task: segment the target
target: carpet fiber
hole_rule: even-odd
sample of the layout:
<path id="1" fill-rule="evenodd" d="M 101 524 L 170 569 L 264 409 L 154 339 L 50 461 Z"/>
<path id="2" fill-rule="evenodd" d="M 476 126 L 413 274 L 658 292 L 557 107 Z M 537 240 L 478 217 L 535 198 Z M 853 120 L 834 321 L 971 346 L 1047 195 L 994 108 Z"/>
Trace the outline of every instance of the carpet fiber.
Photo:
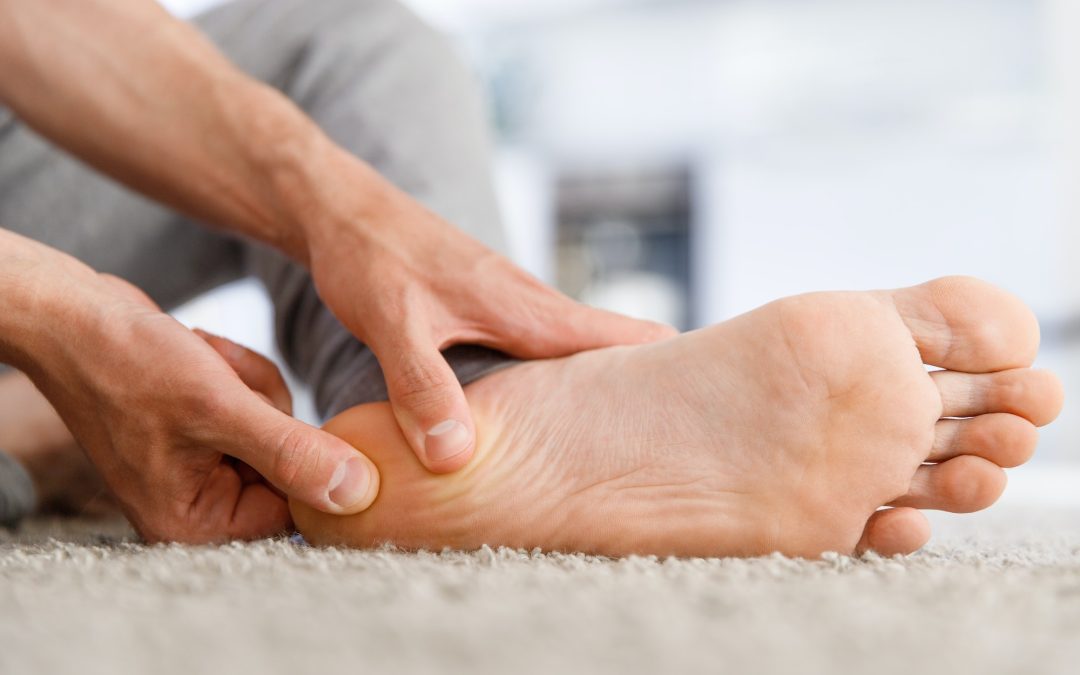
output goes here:
<path id="1" fill-rule="evenodd" d="M 0 534 L 0 673 L 190 673 L 194 672 L 537 673 L 567 672 L 668 673 L 684 672 L 799 673 L 1077 673 L 1080 662 L 1080 519 L 1076 513 L 1031 512 L 1002 518 L 939 519 L 939 543 L 906 559 L 829 557 L 812 563 L 775 556 L 757 559 L 620 560 L 505 550 L 409 554 L 391 551 L 319 550 L 283 539 L 218 547 L 144 546 L 133 543 L 123 525 L 39 520 L 15 534 Z"/>

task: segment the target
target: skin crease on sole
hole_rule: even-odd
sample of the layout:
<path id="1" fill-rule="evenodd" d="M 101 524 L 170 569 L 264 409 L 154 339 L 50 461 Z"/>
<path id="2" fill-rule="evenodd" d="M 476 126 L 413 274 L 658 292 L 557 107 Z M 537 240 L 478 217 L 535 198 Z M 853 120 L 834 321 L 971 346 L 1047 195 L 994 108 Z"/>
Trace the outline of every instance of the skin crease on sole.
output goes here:
<path id="1" fill-rule="evenodd" d="M 565 358 L 523 363 L 491 375 L 465 388 L 479 430 L 475 456 L 463 470 L 441 476 L 426 471 L 410 451 L 387 404 L 367 404 L 343 412 L 325 426 L 371 457 L 381 472 L 381 492 L 370 510 L 348 517 L 326 515 L 295 503 L 291 507 L 298 530 L 313 544 L 367 547 L 391 543 L 406 549 L 476 548 L 484 544 L 611 555 L 748 556 L 775 552 L 811 558 L 827 551 L 855 553 L 871 549 L 886 555 L 916 551 L 929 540 L 930 528 L 920 509 L 972 512 L 992 505 L 1006 485 L 1002 467 L 1018 466 L 1032 456 L 1039 426 L 1052 422 L 1062 406 L 1062 386 L 1052 373 L 1030 369 L 1038 348 L 1038 325 L 1019 299 L 982 281 L 953 276 L 896 291 L 817 293 L 783 299 L 718 325 L 647 345 L 596 350 Z M 928 373 L 924 363 L 945 369 Z"/>

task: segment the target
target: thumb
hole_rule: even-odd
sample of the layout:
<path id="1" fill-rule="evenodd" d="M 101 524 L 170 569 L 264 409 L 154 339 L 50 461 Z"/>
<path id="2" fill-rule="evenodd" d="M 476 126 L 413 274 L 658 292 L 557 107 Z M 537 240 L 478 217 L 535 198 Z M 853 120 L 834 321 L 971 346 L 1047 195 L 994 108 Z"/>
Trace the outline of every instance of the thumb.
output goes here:
<path id="1" fill-rule="evenodd" d="M 463 390 L 456 376 L 440 352 L 429 343 L 414 340 L 395 344 L 392 353 L 376 352 L 384 371 L 390 400 L 398 423 L 405 437 L 423 465 L 431 471 L 441 473 L 454 471 L 464 466 L 472 456 L 475 444 L 475 430 L 470 409 Z"/>
<path id="2" fill-rule="evenodd" d="M 233 445 L 220 446 L 221 451 L 248 464 L 285 494 L 323 512 L 341 515 L 358 513 L 372 505 L 379 490 L 379 474 L 373 463 L 358 450 L 338 437 L 294 419 L 278 410 L 248 391 L 243 403 L 233 407 L 230 436 Z"/>

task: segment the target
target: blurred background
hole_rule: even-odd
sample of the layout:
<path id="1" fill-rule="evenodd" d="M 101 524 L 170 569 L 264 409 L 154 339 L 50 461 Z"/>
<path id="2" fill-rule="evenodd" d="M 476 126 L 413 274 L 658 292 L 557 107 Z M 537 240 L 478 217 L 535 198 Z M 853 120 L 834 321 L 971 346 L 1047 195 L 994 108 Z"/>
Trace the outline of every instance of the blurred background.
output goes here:
<path id="1" fill-rule="evenodd" d="M 1041 364 L 1061 372 L 1068 392 L 1080 391 L 1080 69 L 1080 3 L 1064 0 L 588 0 L 406 0 L 417 12 L 453 36 L 487 93 L 496 142 L 497 182 L 515 259 L 532 272 L 585 302 L 689 329 L 724 319 L 778 297 L 811 290 L 892 287 L 957 273 L 981 276 L 1016 292 L 1036 309 L 1045 331 Z M 1080 418 L 1068 403 L 1060 421 L 1046 431 L 1035 465 L 1014 475 L 1007 500 L 1080 502 Z M 180 310 L 180 320 L 222 332 L 264 351 L 272 350 L 269 311 L 257 285 L 241 282 Z M 218 3 L 211 0 L 169 0 L 164 4 L 185 17 Z M 307 403 L 299 411 L 311 421 L 315 416 Z"/>

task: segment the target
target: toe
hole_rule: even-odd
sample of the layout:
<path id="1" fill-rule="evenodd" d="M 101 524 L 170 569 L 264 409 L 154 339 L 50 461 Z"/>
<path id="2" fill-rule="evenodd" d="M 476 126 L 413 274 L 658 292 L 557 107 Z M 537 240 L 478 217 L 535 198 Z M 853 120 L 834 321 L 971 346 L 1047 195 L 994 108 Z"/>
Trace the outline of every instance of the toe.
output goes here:
<path id="1" fill-rule="evenodd" d="M 913 337 L 925 363 L 953 370 L 972 372 L 986 372 L 1031 366 L 1038 348 L 1039 332 L 1037 321 L 1031 311 L 1017 297 L 988 283 L 968 277 L 946 277 L 917 286 L 892 292 L 892 299 Z"/>
<path id="2" fill-rule="evenodd" d="M 1034 453 L 1038 440 L 1038 431 L 1032 423 L 1022 417 L 1005 413 L 990 413 L 967 419 L 943 419 L 936 424 L 933 448 L 926 461 L 933 462 L 942 462 L 961 455 L 972 455 L 984 458 L 1003 468 L 1016 467 L 1028 461 Z"/>
<path id="3" fill-rule="evenodd" d="M 900 507 L 877 510 L 867 522 L 862 536 L 856 548 L 856 554 L 872 551 L 885 556 L 913 553 L 926 544 L 930 537 L 930 525 L 925 515 L 913 508 Z"/>
<path id="4" fill-rule="evenodd" d="M 960 513 L 967 513 L 985 509 L 998 500 L 1006 485 L 1006 476 L 1002 469 L 986 459 L 968 455 L 963 455 L 938 464 L 922 466 L 916 471 L 907 494 L 892 502 L 890 506 L 904 506 L 919 509 L 932 509 Z"/>
<path id="5" fill-rule="evenodd" d="M 968 417 L 993 412 L 1006 412 L 1022 417 L 1037 426 L 1042 426 L 1054 420 L 1061 409 L 1064 395 L 1060 380 L 1050 371 L 1021 368 L 993 373 L 973 374 L 950 371 L 937 371 L 930 374 L 940 391 L 943 407 L 942 417 Z"/>

